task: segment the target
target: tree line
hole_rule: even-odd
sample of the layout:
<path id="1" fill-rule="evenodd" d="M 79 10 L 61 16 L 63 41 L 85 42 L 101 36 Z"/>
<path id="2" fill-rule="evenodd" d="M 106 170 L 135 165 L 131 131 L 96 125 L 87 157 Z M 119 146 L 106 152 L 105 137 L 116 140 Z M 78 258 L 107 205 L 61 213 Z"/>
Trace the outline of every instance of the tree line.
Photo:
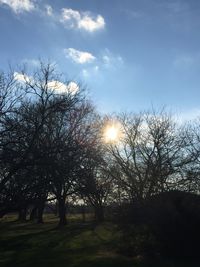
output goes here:
<path id="1" fill-rule="evenodd" d="M 41 63 L 39 68 L 29 77 L 24 70 L 19 75 L 12 71 L 0 73 L 0 217 L 10 212 L 18 212 L 20 221 L 26 219 L 27 212 L 30 211 L 30 219 L 35 219 L 39 222 L 43 222 L 43 215 L 45 204 L 51 201 L 58 203 L 59 226 L 66 225 L 67 203 L 87 203 L 94 208 L 95 216 L 98 221 L 104 221 L 104 207 L 119 207 L 126 203 L 141 203 L 155 195 L 166 191 L 179 190 L 199 194 L 200 178 L 200 124 L 198 119 L 192 122 L 182 123 L 176 121 L 173 116 L 164 110 L 157 112 L 156 111 L 124 114 L 106 115 L 100 115 L 82 87 L 65 81 L 57 72 L 53 65 Z M 106 127 L 117 124 L 120 135 L 111 143 L 105 140 L 104 132 Z"/>

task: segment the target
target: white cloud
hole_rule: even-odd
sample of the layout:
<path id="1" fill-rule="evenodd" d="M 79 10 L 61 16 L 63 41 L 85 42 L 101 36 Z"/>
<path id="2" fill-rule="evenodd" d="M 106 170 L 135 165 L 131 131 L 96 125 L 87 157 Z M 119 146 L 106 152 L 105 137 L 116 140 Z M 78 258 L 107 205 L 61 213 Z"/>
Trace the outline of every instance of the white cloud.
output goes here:
<path id="1" fill-rule="evenodd" d="M 107 55 L 103 55 L 103 57 L 102 58 L 104 63 L 106 64 L 110 64 L 111 60 L 109 56 Z"/>
<path id="2" fill-rule="evenodd" d="M 72 59 L 75 63 L 81 64 L 93 62 L 95 59 L 95 58 L 91 53 L 77 50 L 73 48 L 67 48 L 69 49 L 64 49 L 64 52 L 68 58 Z"/>
<path id="3" fill-rule="evenodd" d="M 14 12 L 17 14 L 25 12 L 29 12 L 33 10 L 34 9 L 35 9 L 34 1 L 30 0 L 0 0 L 0 5 L 6 5 L 10 7 L 13 11 Z"/>
<path id="4" fill-rule="evenodd" d="M 94 19 L 88 15 L 84 15 L 86 16 L 83 16 L 81 20 L 78 23 L 78 28 L 83 29 L 90 32 L 96 31 L 96 30 L 104 28 L 105 24 L 104 18 L 102 16 L 98 15 L 96 19 Z"/>
<path id="5" fill-rule="evenodd" d="M 102 74 L 109 71 L 116 71 L 124 66 L 124 62 L 123 58 L 119 55 L 115 55 L 112 53 L 107 49 L 106 49 L 96 58 L 95 62 L 92 62 L 95 64 L 88 65 L 82 69 L 81 74 L 84 79 L 94 79 L 94 77 L 103 78 Z"/>
<path id="6" fill-rule="evenodd" d="M 53 16 L 53 10 L 51 6 L 50 5 L 46 5 L 45 7 L 46 11 L 46 14 L 49 16 Z"/>
<path id="7" fill-rule="evenodd" d="M 117 68 L 123 65 L 124 63 L 124 62 L 123 58 L 119 55 L 113 55 L 113 53 L 111 53 L 108 49 L 104 49 L 106 50 L 102 53 L 102 59 L 103 65 L 107 68 Z"/>
<path id="8" fill-rule="evenodd" d="M 79 91 L 79 86 L 76 82 L 72 81 L 67 84 L 65 84 L 61 82 L 56 80 L 52 80 L 47 83 L 47 88 L 50 90 L 54 91 L 54 92 L 59 94 L 68 93 L 74 94 Z M 14 72 L 14 79 L 19 82 L 23 84 L 27 83 L 26 82 L 30 83 L 30 82 L 34 83 L 35 82 L 33 78 L 25 74 L 17 72 Z"/>
<path id="9" fill-rule="evenodd" d="M 63 8 L 62 10 L 62 14 L 61 21 L 63 22 L 67 22 L 71 25 L 69 26 L 75 27 L 76 22 L 80 20 L 81 20 L 81 16 L 79 12 L 74 10 L 70 9 Z"/>
<path id="10" fill-rule="evenodd" d="M 83 30 L 90 32 L 93 32 L 97 30 L 103 29 L 105 26 L 105 22 L 104 18 L 100 15 L 95 16 L 97 17 L 91 16 L 91 14 L 87 12 L 80 12 L 76 10 L 64 8 L 62 10 L 61 19 L 60 21 L 65 24 L 66 27 L 75 28 Z"/>
<path id="11" fill-rule="evenodd" d="M 99 67 L 100 66 L 96 65 L 95 66 L 85 69 L 82 70 L 81 75 L 86 79 L 92 77 L 94 77 L 95 74 L 96 76 L 99 72 Z"/>
<path id="12" fill-rule="evenodd" d="M 32 79 L 28 75 L 16 72 L 14 72 L 14 79 L 19 82 L 25 83 L 26 82 L 31 82 Z"/>
<path id="13" fill-rule="evenodd" d="M 73 94 L 77 93 L 79 90 L 79 85 L 75 82 L 71 81 L 73 82 L 71 82 L 67 85 L 68 91 L 72 93 Z"/>
<path id="14" fill-rule="evenodd" d="M 48 85 L 48 89 L 54 91 L 54 92 L 59 94 L 68 93 L 75 94 L 79 89 L 79 87 L 77 83 L 73 82 L 73 81 L 65 85 L 64 83 L 54 80 L 49 82 L 48 81 L 47 87 Z"/>

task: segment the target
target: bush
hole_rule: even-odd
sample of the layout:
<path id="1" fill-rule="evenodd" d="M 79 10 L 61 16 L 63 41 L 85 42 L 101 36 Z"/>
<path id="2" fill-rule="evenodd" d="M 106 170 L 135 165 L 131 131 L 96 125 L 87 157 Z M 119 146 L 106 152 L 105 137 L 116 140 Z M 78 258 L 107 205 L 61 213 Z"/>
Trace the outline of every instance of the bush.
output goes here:
<path id="1" fill-rule="evenodd" d="M 169 256 L 181 257 L 187 258 L 194 257 L 198 257 L 199 255 L 200 226 L 200 197 L 196 195 L 189 193 L 177 191 L 171 191 L 156 196 L 149 201 L 146 205 L 145 209 L 143 210 L 145 221 L 150 226 L 158 241 L 161 245 L 161 250 L 162 254 Z"/>
<path id="2" fill-rule="evenodd" d="M 129 227 L 126 227 L 126 229 L 122 229 L 121 232 L 121 236 L 119 241 L 118 250 L 121 253 L 127 256 L 132 256 L 137 257 L 135 256 L 148 257 L 152 257 L 156 256 L 157 253 L 158 255 L 158 245 L 154 235 L 152 233 L 148 227 L 149 226 L 143 225 L 138 226 L 134 225 L 130 225 Z"/>
<path id="3" fill-rule="evenodd" d="M 122 241 L 122 249 L 125 253 L 134 255 L 141 254 L 155 254 L 160 253 L 165 256 L 170 257 L 190 258 L 199 257 L 200 223 L 200 196 L 190 193 L 178 191 L 171 191 L 156 195 L 147 200 L 143 204 L 125 205 L 118 215 L 120 224 L 124 230 Z"/>

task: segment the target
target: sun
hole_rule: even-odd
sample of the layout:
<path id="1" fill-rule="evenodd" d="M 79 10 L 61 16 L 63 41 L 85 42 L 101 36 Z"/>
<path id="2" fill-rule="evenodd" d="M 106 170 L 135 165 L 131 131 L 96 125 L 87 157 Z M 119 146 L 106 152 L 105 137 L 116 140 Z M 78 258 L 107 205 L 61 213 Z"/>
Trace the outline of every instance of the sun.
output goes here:
<path id="1" fill-rule="evenodd" d="M 115 142 L 119 141 L 120 137 L 120 128 L 118 124 L 110 124 L 112 125 L 107 125 L 104 131 L 104 135 L 106 143 L 107 142 Z"/>
<path id="2" fill-rule="evenodd" d="M 113 126 L 109 127 L 107 128 L 109 129 L 107 129 L 105 134 L 107 138 L 107 139 L 112 141 L 117 139 L 118 134 L 118 130 Z"/>

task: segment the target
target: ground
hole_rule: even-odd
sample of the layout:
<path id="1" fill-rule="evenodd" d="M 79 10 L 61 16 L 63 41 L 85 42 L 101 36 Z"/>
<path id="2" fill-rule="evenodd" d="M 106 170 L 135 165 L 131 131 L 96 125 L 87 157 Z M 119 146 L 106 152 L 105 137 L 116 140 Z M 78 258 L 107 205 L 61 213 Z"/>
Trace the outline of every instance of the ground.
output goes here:
<path id="1" fill-rule="evenodd" d="M 16 222 L 14 216 L 8 216 L 0 221 L 0 267 L 44 267 L 49 266 L 54 267 L 145 267 L 155 266 L 164 267 L 195 267 L 200 266 L 199 263 L 186 263 L 170 261 L 162 261 L 160 259 L 158 263 L 146 261 L 141 257 L 127 257 L 120 254 L 117 248 L 120 241 L 120 232 L 117 227 L 111 223 L 106 223 L 99 225 L 97 225 L 90 221 L 83 223 L 79 219 L 78 217 L 71 217 L 69 224 L 65 227 L 61 229 L 56 228 L 57 220 L 53 215 L 45 217 L 45 223 L 41 225 L 29 222 L 23 223 Z"/>

